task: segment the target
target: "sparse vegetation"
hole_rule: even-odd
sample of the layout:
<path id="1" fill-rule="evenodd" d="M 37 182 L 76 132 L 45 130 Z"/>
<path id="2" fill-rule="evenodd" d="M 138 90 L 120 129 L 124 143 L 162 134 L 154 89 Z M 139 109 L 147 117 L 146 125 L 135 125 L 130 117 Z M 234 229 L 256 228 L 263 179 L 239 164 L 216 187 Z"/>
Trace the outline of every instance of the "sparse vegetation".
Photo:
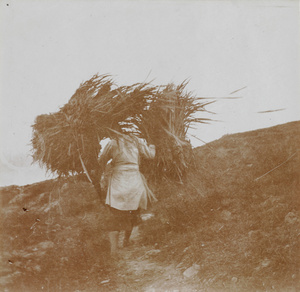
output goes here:
<path id="1" fill-rule="evenodd" d="M 9 187 L 1 189 L 2 207 L 2 263 L 4 275 L 0 284 L 10 291 L 60 291 L 73 291 L 73 287 L 92 289 L 97 281 L 106 277 L 112 267 L 109 258 L 109 245 L 105 238 L 105 234 L 100 216 L 105 213 L 101 208 L 99 199 L 93 187 L 87 182 L 75 178 L 52 180 L 22 187 Z"/>
<path id="2" fill-rule="evenodd" d="M 152 186 L 159 200 L 150 210 L 155 215 L 141 226 L 141 240 L 136 249 L 140 249 L 139 255 L 146 246 L 160 250 L 150 259 L 159 267 L 174 262 L 174 268 L 181 274 L 194 263 L 201 265 L 196 277 L 183 283 L 182 287 L 190 285 L 204 289 L 227 291 L 298 291 L 300 287 L 299 272 L 299 229 L 300 225 L 299 202 L 299 162 L 300 122 L 294 122 L 266 129 L 226 136 L 205 146 L 193 150 L 197 169 L 193 169 L 188 173 L 185 184 L 171 182 L 165 179 Z M 22 187 L 11 186 L 1 189 L 2 209 L 2 252 L 3 273 L 1 280 L 2 286 L 11 291 L 42 291 L 41 286 L 50 291 L 73 291 L 77 290 L 94 291 L 123 291 L 125 286 L 130 291 L 143 291 L 143 281 L 152 277 L 150 272 L 136 282 L 134 275 L 126 274 L 129 278 L 125 284 L 118 273 L 118 265 L 110 262 L 108 255 L 108 244 L 104 238 L 105 212 L 92 185 L 86 180 L 72 178 L 66 179 L 60 179 Z M 110 279 L 108 284 L 102 286 L 100 281 Z M 165 285 L 172 283 L 172 277 Z"/>
<path id="3" fill-rule="evenodd" d="M 158 243 L 164 251 L 157 259 L 164 261 L 174 260 L 178 263 L 182 263 L 182 268 L 186 268 L 195 263 L 200 264 L 199 280 L 204 286 L 230 290 L 232 284 L 240 291 L 259 291 L 275 289 L 275 291 L 296 291 L 299 286 L 299 226 L 300 221 L 299 210 L 299 168 L 300 122 L 296 122 L 267 129 L 226 136 L 205 146 L 194 149 L 198 171 L 189 173 L 188 182 L 183 186 L 166 184 L 157 188 L 160 198 L 155 210 L 156 218 L 144 225 L 144 241 L 150 244 Z M 281 166 L 260 179 L 256 179 L 281 164 Z"/>

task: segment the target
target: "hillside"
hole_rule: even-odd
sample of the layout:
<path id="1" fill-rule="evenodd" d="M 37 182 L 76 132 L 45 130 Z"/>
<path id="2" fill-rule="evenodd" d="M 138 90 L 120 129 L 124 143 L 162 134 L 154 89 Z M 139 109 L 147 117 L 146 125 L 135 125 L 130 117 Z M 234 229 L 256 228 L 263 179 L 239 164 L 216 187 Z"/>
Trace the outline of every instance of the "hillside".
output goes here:
<path id="1" fill-rule="evenodd" d="M 194 150 L 195 166 L 190 172 L 184 184 L 176 184 L 163 181 L 152 185 L 159 200 L 144 217 L 148 219 L 137 229 L 133 247 L 122 249 L 120 261 L 110 261 L 109 246 L 105 236 L 106 211 L 90 184 L 82 179 L 76 178 L 51 180 L 27 186 L 13 186 L 1 188 L 2 214 L 2 252 L 1 256 L 2 270 L 0 284 L 4 291 L 167 291 L 296 291 L 300 289 L 299 280 L 299 162 L 300 122 L 294 122 L 270 128 L 227 136 Z"/>

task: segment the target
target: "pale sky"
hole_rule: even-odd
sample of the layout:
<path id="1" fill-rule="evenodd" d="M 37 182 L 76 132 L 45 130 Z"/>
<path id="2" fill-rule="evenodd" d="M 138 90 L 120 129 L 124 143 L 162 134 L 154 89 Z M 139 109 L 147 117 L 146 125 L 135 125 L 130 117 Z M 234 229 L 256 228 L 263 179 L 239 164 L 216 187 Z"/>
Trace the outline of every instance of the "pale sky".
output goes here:
<path id="1" fill-rule="evenodd" d="M 9 160 L 17 155 L 25 156 L 30 151 L 31 127 L 37 115 L 58 111 L 60 106 L 66 103 L 82 81 L 86 80 L 96 73 L 103 74 L 110 72 L 119 85 L 129 85 L 134 83 L 153 80 L 153 84 L 180 83 L 188 77 L 190 81 L 187 89 L 202 97 L 242 97 L 234 100 L 221 100 L 206 108 L 217 113 L 213 118 L 221 121 L 207 125 L 202 125 L 190 133 L 209 143 L 227 134 L 263 128 L 298 120 L 300 107 L 299 90 L 299 1 L 248 0 L 216 1 L 73 1 L 50 1 L 0 0 L 0 46 L 1 54 L 0 81 L 1 110 L 0 130 L 1 146 L 0 151 L 2 160 Z M 193 146 L 199 146 L 203 144 L 198 140 L 192 139 Z M 267 114 L 260 111 L 285 109 Z M 232 94 L 232 91 L 245 88 Z"/>

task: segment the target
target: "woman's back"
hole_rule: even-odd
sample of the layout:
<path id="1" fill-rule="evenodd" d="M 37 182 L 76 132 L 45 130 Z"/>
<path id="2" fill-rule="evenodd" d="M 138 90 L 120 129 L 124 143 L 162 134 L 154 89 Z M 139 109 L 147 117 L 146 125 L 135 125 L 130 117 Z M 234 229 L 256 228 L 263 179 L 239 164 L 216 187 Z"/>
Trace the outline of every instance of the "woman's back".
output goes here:
<path id="1" fill-rule="evenodd" d="M 137 138 L 128 137 L 124 138 L 123 137 L 116 139 L 112 139 L 106 146 L 103 151 L 101 155 L 102 157 L 106 157 L 107 160 L 112 159 L 113 166 L 116 166 L 126 164 L 139 164 L 139 156 L 141 155 L 147 158 L 154 158 L 155 154 L 155 147 L 148 146 L 144 140 Z"/>

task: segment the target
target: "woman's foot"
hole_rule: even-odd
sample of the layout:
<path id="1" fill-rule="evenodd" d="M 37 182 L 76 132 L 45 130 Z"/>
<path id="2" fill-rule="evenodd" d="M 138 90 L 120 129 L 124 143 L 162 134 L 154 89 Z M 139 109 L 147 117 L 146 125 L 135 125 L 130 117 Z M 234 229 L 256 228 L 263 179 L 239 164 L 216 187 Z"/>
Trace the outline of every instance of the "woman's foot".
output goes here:
<path id="1" fill-rule="evenodd" d="M 132 245 L 132 243 L 129 239 L 127 240 L 124 239 L 123 246 L 123 247 L 127 247 L 131 245 Z"/>

